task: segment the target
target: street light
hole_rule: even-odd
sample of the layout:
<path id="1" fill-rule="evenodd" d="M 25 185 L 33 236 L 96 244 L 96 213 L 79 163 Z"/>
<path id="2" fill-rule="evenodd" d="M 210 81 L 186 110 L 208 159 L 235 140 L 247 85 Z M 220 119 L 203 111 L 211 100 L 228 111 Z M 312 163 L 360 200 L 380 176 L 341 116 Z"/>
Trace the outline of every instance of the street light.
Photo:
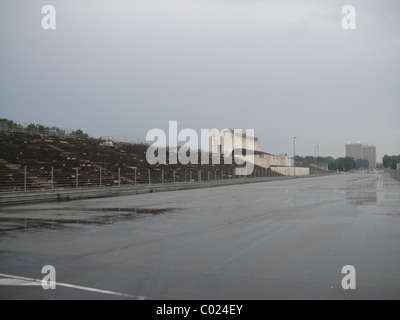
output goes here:
<path id="1" fill-rule="evenodd" d="M 296 149 L 296 144 L 295 144 L 297 136 L 294 136 L 293 138 L 294 154 L 294 176 L 296 176 L 296 165 L 295 161 Z"/>
<path id="2" fill-rule="evenodd" d="M 317 159 L 319 151 L 319 146 L 318 143 L 315 147 L 315 164 L 314 171 L 316 174 L 317 166 Z"/>

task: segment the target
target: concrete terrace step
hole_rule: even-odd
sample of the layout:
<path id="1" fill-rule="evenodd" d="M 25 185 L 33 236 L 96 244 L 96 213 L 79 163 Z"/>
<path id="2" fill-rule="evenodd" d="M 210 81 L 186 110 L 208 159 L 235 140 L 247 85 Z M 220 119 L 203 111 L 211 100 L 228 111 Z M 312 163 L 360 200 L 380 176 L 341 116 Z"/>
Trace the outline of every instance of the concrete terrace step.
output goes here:
<path id="1" fill-rule="evenodd" d="M 197 171 L 202 171 L 202 178 L 206 176 L 209 170 L 214 177 L 214 171 L 218 171 L 219 179 L 223 170 L 225 178 L 235 169 L 235 165 L 224 164 L 222 159 L 220 165 L 189 165 L 184 167 L 180 165 L 148 165 L 146 161 L 146 154 L 147 146 L 142 144 L 119 143 L 115 142 L 111 145 L 104 145 L 104 141 L 94 139 L 84 140 L 57 137 L 26 133 L 0 131 L 0 157 L 2 161 L 0 165 L 5 170 L 0 170 L 0 178 L 2 190 L 6 189 L 13 190 L 24 187 L 24 183 L 10 178 L 10 174 L 16 174 L 24 176 L 24 167 L 27 166 L 27 189 L 41 188 L 49 185 L 51 168 L 54 168 L 54 182 L 61 181 L 72 186 L 74 182 L 75 169 L 79 168 L 79 184 L 88 186 L 99 183 L 99 169 L 102 169 L 103 183 L 114 184 L 118 178 L 118 169 L 120 169 L 122 183 L 133 183 L 135 180 L 133 168 L 137 168 L 137 182 L 148 183 L 148 169 L 151 169 L 151 182 L 161 182 L 164 175 L 164 181 L 174 181 L 173 171 L 176 171 L 176 181 L 188 181 L 191 170 L 193 178 L 197 180 Z"/>

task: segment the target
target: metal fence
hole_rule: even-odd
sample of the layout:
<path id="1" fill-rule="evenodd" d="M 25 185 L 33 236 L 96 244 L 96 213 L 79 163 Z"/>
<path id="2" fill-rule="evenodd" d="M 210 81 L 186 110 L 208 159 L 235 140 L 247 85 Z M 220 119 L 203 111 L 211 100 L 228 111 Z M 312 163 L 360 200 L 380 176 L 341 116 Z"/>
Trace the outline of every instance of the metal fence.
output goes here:
<path id="1" fill-rule="evenodd" d="M 161 170 L 161 177 L 158 170 L 147 170 L 147 178 L 143 179 L 139 174 L 138 170 L 133 173 L 134 183 L 125 183 L 119 169 L 117 175 L 117 179 L 110 182 L 110 178 L 105 178 L 104 174 L 105 170 L 98 170 L 98 179 L 92 179 L 92 185 L 85 184 L 81 176 L 81 171 L 77 170 L 68 177 L 55 175 L 54 170 L 50 173 L 50 178 L 39 186 L 29 184 L 31 178 L 28 168 L 24 168 L 24 172 L 22 180 L 17 180 L 10 191 L 11 183 L 6 187 L 3 183 L 0 185 L 3 189 L 0 193 L 0 205 L 5 205 L 36 202 L 51 201 L 63 201 L 103 197 L 148 193 L 166 191 L 195 189 L 236 184 L 250 183 L 286 179 L 293 179 L 299 177 L 293 177 L 283 176 L 271 171 L 263 170 L 254 170 L 253 174 L 247 177 L 237 176 L 231 171 L 204 171 L 187 170 L 183 174 L 180 180 L 178 180 L 178 172 L 171 171 L 172 178 L 166 179 L 167 175 L 165 170 Z"/>
<path id="2" fill-rule="evenodd" d="M 130 186 L 185 182 L 196 182 L 219 181 L 241 178 L 243 176 L 237 176 L 234 169 L 230 170 L 208 170 L 184 169 L 178 170 L 154 168 L 153 169 L 139 168 L 133 169 L 119 168 L 115 170 L 107 170 L 106 168 L 87 166 L 73 169 L 60 167 L 41 168 L 32 168 L 28 166 L 19 166 L 19 170 L 11 172 L 0 172 L 0 192 L 45 190 L 68 189 L 76 189 L 92 187 Z M 277 177 L 281 175 L 273 171 L 262 169 L 264 170 L 254 170 L 252 174 L 245 178 Z"/>
<path id="3" fill-rule="evenodd" d="M 276 177 L 242 178 L 220 180 L 181 182 L 157 184 L 142 184 L 134 185 L 112 186 L 96 187 L 80 188 L 76 189 L 72 188 L 66 189 L 21 191 L 3 192 L 0 193 L 0 205 L 6 205 L 36 202 L 51 201 L 64 201 L 84 199 L 104 197 L 128 195 L 167 191 L 197 189 L 237 184 L 263 182 L 277 180 L 294 179 L 300 177 L 276 176 Z"/>

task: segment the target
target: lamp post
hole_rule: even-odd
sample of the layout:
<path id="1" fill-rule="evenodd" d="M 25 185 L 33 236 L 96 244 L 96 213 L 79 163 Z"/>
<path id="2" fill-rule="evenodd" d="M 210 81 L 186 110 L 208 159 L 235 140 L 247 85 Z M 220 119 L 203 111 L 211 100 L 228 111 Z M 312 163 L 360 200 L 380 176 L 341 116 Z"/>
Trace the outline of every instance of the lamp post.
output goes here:
<path id="1" fill-rule="evenodd" d="M 315 167 L 317 163 L 317 146 L 314 147 L 315 161 Z"/>
<path id="2" fill-rule="evenodd" d="M 318 151 L 319 147 L 318 145 L 314 147 L 315 151 L 315 162 L 314 173 L 316 174 L 317 167 L 317 163 Z"/>
<path id="3" fill-rule="evenodd" d="M 294 155 L 294 176 L 296 176 L 296 165 L 295 161 L 296 149 L 296 140 L 297 136 L 294 136 L 293 139 Z"/>

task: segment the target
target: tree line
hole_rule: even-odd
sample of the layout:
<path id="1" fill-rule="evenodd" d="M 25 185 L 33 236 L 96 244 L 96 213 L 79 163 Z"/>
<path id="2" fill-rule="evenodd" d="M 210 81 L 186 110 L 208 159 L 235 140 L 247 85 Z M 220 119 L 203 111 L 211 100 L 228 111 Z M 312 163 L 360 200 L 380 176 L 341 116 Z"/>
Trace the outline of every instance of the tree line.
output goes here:
<path id="1" fill-rule="evenodd" d="M 296 156 L 296 163 L 300 165 L 307 166 L 317 163 L 318 164 L 328 164 L 328 169 L 335 171 L 347 171 L 363 169 L 369 169 L 369 161 L 365 159 L 356 159 L 349 157 L 342 157 L 335 159 L 332 157 L 321 157 L 307 156 L 303 157 L 299 156 Z M 394 156 L 385 155 L 382 160 L 383 162 L 383 167 L 386 168 L 397 169 L 397 166 L 400 162 L 400 155 L 392 155 Z"/>
<path id="2" fill-rule="evenodd" d="M 314 164 L 327 164 L 329 170 L 336 171 L 345 171 L 345 172 L 353 170 L 365 169 L 369 169 L 369 161 L 365 159 L 359 159 L 355 160 L 354 158 L 348 157 L 341 157 L 336 159 L 330 156 L 328 157 L 321 157 L 307 156 L 303 157 L 299 156 L 296 156 L 296 163 L 303 166 L 308 166 Z"/>
<path id="3" fill-rule="evenodd" d="M 65 137 L 72 137 L 80 139 L 86 139 L 90 138 L 88 134 L 79 129 L 70 131 L 53 126 L 51 127 L 32 123 L 25 126 L 4 118 L 0 118 L 0 128 L 1 130 L 22 132 L 53 135 Z"/>

